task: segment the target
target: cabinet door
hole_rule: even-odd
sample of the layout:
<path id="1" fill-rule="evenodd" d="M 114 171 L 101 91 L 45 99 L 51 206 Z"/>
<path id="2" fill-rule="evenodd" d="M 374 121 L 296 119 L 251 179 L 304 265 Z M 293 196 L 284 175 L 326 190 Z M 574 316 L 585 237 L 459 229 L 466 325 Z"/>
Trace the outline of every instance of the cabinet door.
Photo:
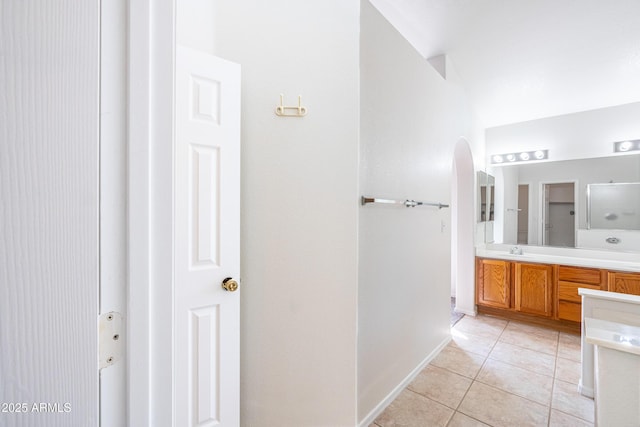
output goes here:
<path id="1" fill-rule="evenodd" d="M 477 266 L 477 304 L 500 308 L 511 308 L 510 300 L 511 296 L 510 289 L 510 263 L 506 261 L 498 260 L 478 259 Z"/>
<path id="2" fill-rule="evenodd" d="M 548 317 L 552 316 L 552 274 L 553 268 L 549 265 L 533 264 L 515 263 L 515 280 L 514 284 L 515 298 L 515 309 L 520 312 L 533 314 Z"/>
<path id="3" fill-rule="evenodd" d="M 640 295 L 640 273 L 629 273 L 609 272 L 609 285 L 608 290 L 614 292 L 624 293 L 629 294 Z"/>

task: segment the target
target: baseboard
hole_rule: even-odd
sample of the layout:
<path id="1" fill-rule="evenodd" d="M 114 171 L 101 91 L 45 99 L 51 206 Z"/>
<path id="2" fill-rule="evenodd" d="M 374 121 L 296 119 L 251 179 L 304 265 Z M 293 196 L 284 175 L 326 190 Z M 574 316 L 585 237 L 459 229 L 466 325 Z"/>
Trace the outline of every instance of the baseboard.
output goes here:
<path id="1" fill-rule="evenodd" d="M 368 427 L 386 408 L 415 378 L 441 351 L 451 340 L 451 335 L 442 341 L 423 361 L 419 363 L 417 367 L 412 370 L 405 379 L 392 390 L 358 425 L 360 427 Z"/>
<path id="2" fill-rule="evenodd" d="M 454 312 L 472 316 L 476 316 L 477 314 L 477 310 L 467 310 L 461 309 L 456 306 L 454 309 Z"/>
<path id="3" fill-rule="evenodd" d="M 581 395 L 591 398 L 594 398 L 594 392 L 593 388 L 583 386 L 582 381 L 580 379 L 578 389 Z"/>

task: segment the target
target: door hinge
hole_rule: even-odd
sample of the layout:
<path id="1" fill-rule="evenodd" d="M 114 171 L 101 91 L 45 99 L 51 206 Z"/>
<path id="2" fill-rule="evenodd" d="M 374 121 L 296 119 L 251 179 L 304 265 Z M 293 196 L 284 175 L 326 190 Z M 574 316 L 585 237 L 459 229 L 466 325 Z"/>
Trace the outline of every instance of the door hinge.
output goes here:
<path id="1" fill-rule="evenodd" d="M 116 312 L 109 312 L 99 315 L 99 369 L 111 366 L 121 359 L 124 341 L 123 332 L 123 319 L 121 314 Z"/>

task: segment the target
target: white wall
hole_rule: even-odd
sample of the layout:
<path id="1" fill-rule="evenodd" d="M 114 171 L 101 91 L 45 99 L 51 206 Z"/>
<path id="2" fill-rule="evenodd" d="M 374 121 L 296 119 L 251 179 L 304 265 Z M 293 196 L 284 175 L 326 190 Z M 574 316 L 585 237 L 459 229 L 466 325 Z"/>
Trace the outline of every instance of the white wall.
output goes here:
<path id="1" fill-rule="evenodd" d="M 379 406 L 398 385 L 436 349 L 449 338 L 450 261 L 451 257 L 450 210 L 422 207 L 410 209 L 396 206 L 368 205 L 360 208 L 360 252 L 358 310 L 358 410 L 360 422 L 368 422 Z M 467 110 L 464 94 L 457 85 L 444 80 L 395 30 L 368 1 L 362 1 L 361 29 L 361 194 L 384 198 L 449 202 L 454 148 L 460 137 L 470 133 L 470 114 Z"/>
<path id="2" fill-rule="evenodd" d="M 541 149 L 549 149 L 549 161 L 591 158 L 613 155 L 613 142 L 640 138 L 640 103 L 633 103 L 618 106 L 547 118 L 518 123 L 486 129 L 486 155 Z"/>
<path id="3" fill-rule="evenodd" d="M 242 65 L 242 150 L 241 293 L 241 425 L 270 426 L 293 426 L 314 425 L 353 426 L 356 421 L 356 373 L 358 165 L 359 101 L 358 96 L 359 4 L 357 0 L 331 0 L 319 2 L 303 2 L 292 0 L 257 1 L 220 0 L 214 3 L 193 1 L 206 7 L 186 21 L 185 26 L 208 22 L 215 30 L 202 38 L 178 40 Z M 303 118 L 281 118 L 273 113 L 280 100 L 280 93 L 285 94 L 285 104 L 296 104 L 298 94 L 309 113 Z"/>

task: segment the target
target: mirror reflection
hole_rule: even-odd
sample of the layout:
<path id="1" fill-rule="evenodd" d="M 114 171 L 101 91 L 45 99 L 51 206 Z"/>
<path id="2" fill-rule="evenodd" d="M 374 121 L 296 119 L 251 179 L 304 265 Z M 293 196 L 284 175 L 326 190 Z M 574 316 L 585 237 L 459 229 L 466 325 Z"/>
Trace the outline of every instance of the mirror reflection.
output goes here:
<path id="1" fill-rule="evenodd" d="M 496 178 L 495 193 L 495 214 L 494 239 L 496 243 L 568 247 L 584 247 L 585 238 L 603 228 L 613 230 L 640 230 L 640 184 L 630 185 L 625 183 L 640 183 L 640 155 L 628 155 L 597 158 L 501 166 L 488 169 Z M 489 189 L 481 200 L 489 200 Z M 589 188 L 593 197 L 588 201 Z"/>
<path id="2" fill-rule="evenodd" d="M 478 171 L 477 176 L 478 188 L 477 195 L 477 200 L 478 206 L 477 210 L 478 214 L 477 222 L 486 222 L 486 208 L 487 186 L 487 174 L 483 171 Z"/>
<path id="3" fill-rule="evenodd" d="M 488 174 L 483 171 L 479 171 L 477 175 L 478 189 L 478 222 L 487 222 L 494 221 L 495 211 L 495 193 L 494 189 L 495 185 L 495 179 L 492 175 Z"/>

